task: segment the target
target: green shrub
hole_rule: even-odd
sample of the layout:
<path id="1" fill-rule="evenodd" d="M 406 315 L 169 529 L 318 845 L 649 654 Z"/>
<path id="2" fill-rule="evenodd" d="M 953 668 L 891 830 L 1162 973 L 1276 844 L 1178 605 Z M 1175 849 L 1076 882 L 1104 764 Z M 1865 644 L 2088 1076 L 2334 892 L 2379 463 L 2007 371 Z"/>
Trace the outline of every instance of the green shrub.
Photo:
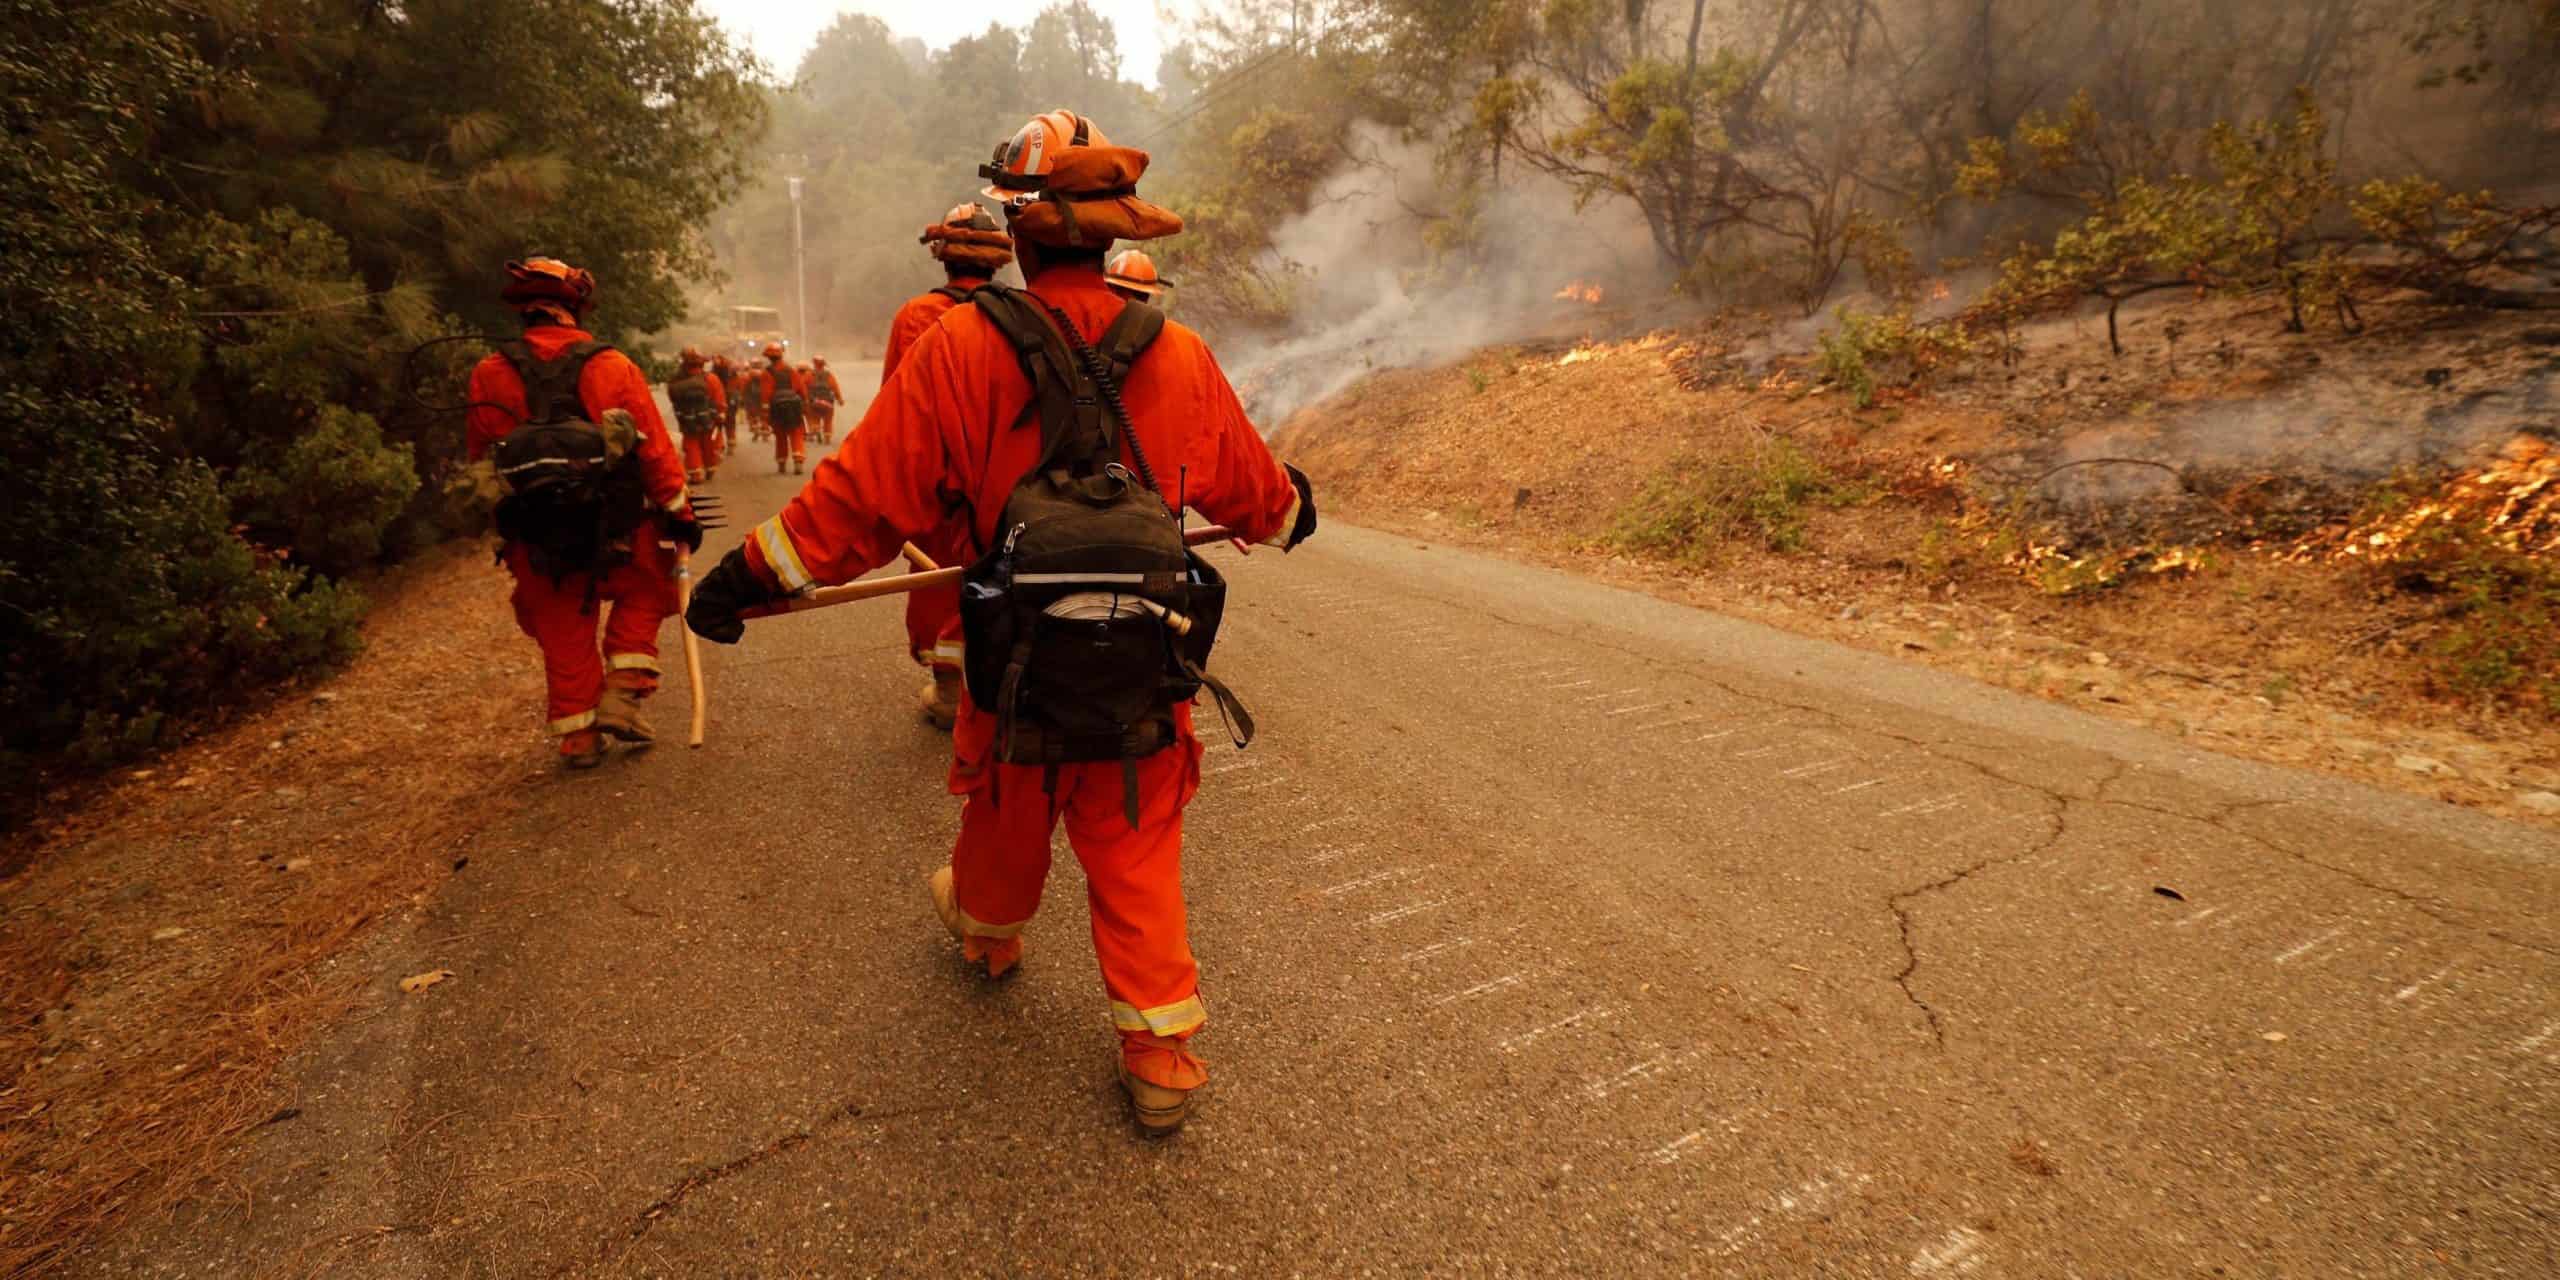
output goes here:
<path id="1" fill-rule="evenodd" d="M 265 542 L 291 548 L 301 563 L 328 574 L 344 574 L 374 563 L 382 555 L 386 533 L 407 507 L 419 484 L 409 445 L 385 443 L 372 417 L 329 404 L 320 408 L 310 426 L 284 444 L 279 455 L 258 459 L 234 472 L 230 488 L 238 518 Z"/>
<path id="2" fill-rule="evenodd" d="M 1618 513 L 1611 541 L 1623 549 L 1698 563 L 1709 560 L 1728 543 L 1743 542 L 1781 553 L 1806 546 L 1810 509 L 1850 505 L 1865 498 L 1864 488 L 1836 474 L 1791 441 L 1779 438 L 1740 454 L 1715 458 L 1682 457 L 1655 474 Z"/>

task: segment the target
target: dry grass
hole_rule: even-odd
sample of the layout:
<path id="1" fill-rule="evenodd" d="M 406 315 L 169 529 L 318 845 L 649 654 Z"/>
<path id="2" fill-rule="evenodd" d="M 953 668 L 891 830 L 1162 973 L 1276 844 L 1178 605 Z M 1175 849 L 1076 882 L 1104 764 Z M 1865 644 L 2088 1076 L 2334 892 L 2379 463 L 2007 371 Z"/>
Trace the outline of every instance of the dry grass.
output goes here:
<path id="1" fill-rule="evenodd" d="M 1447 368 L 1385 372 L 1298 416 L 1274 433 L 1274 446 L 1309 471 L 1330 512 L 1381 529 L 1489 546 L 1724 612 L 1892 653 L 2155 728 L 2217 750 L 2327 770 L 2533 821 L 2552 820 L 2517 804 L 2526 792 L 2560 789 L 2560 721 L 2447 695 L 2427 655 L 2440 603 L 2393 591 L 2367 571 L 2266 550 L 2219 547 L 2198 566 L 2152 574 L 2146 562 L 2093 587 L 2027 571 L 1994 529 L 1976 529 L 1944 459 L 2006 456 L 2036 439 L 2045 409 L 2069 409 L 2081 427 L 2127 412 L 2120 376 L 2108 392 L 2056 407 L 2027 394 L 2041 368 L 2019 375 L 2014 396 L 1896 393 L 1868 412 L 1781 373 L 1747 386 L 1686 376 L 1693 355 L 1680 343 L 1614 343 L 1563 361 L 1555 350 L 1494 349 Z M 1841 474 L 1867 480 L 1874 499 L 1836 510 L 1813 504 L 1786 552 L 1736 544 L 1704 569 L 1675 555 L 1624 555 L 1623 522 L 1648 484 L 1686 458 L 1711 463 L 1765 452 L 1784 440 Z M 2453 761 L 2460 776 L 2400 768 L 2402 755 Z M 2512 365 L 2483 359 L 2473 374 L 2485 381 Z"/>
<path id="2" fill-rule="evenodd" d="M 0 1276 L 43 1271 L 118 1216 L 165 1206 L 217 1183 L 235 1138 L 282 1113 L 275 1069 L 363 983 L 326 965 L 385 917 L 406 909 L 452 872 L 454 856 L 540 769 L 537 666 L 505 610 L 504 581 L 477 551 L 455 548 L 368 585 L 378 601 L 362 658 L 317 696 L 286 696 L 199 742 L 82 795 L 60 794 L 0 896 L 0 1126 Z"/>

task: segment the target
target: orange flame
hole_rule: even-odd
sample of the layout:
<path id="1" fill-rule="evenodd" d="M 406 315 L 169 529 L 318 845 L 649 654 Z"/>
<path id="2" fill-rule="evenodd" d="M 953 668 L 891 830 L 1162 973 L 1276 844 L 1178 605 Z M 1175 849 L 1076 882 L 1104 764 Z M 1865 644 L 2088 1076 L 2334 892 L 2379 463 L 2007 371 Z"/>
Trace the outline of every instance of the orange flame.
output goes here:
<path id="1" fill-rule="evenodd" d="M 1566 285 L 1552 296 L 1557 300 L 1575 301 L 1588 305 L 1598 305 L 1604 301 L 1605 290 L 1599 285 L 1582 281 L 1574 281 Z"/>
<path id="2" fill-rule="evenodd" d="M 2310 538 L 2296 548 L 2294 555 L 2388 560 L 2427 534 L 2459 527 L 2478 528 L 2510 550 L 2534 554 L 2560 552 L 2560 450 L 2534 436 L 2520 435 L 2509 442 L 2490 465 L 2457 479 L 2435 498 L 2377 516 L 2340 534 Z"/>

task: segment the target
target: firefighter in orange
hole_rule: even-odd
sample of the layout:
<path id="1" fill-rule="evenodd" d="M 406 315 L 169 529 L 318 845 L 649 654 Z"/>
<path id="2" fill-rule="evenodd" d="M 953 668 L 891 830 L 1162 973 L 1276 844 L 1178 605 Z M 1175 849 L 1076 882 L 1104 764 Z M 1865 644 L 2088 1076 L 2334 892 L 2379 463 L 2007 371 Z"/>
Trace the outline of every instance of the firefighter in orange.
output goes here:
<path id="1" fill-rule="evenodd" d="M 604 735 L 636 744 L 653 740 L 638 705 L 658 687 L 658 628 L 677 606 L 674 544 L 698 550 L 703 531 L 692 515 L 681 462 L 638 364 L 592 336 L 581 323 L 595 291 L 591 274 L 553 259 L 537 257 L 509 263 L 502 298 L 520 312 L 525 332 L 479 363 L 470 376 L 466 447 L 473 462 L 492 461 L 509 491 L 497 511 L 503 560 L 516 581 L 511 602 L 519 625 L 540 646 L 548 683 L 548 721 L 566 765 L 582 769 L 601 762 Z"/>
<path id="2" fill-rule="evenodd" d="M 738 424 L 743 398 L 738 392 L 743 372 L 737 363 L 724 354 L 713 359 L 711 370 L 723 397 L 722 423 L 723 427 L 723 454 L 734 453 L 737 447 L 739 429 Z"/>
<path id="3" fill-rule="evenodd" d="M 681 352 L 679 373 L 667 384 L 668 399 L 676 420 L 688 483 L 710 483 L 722 458 L 723 423 L 728 411 L 727 394 L 718 376 L 706 368 L 706 356 L 690 346 Z"/>
<path id="4" fill-rule="evenodd" d="M 783 346 L 776 342 L 763 348 L 767 364 L 754 374 L 754 391 L 763 421 L 773 440 L 777 475 L 805 471 L 806 443 L 806 407 L 809 391 L 807 377 L 788 363 Z"/>
<path id="5" fill-rule="evenodd" d="M 1050 837 L 1061 819 L 1088 879 L 1092 934 L 1120 1043 L 1119 1077 L 1143 1129 L 1163 1133 L 1180 1125 L 1208 1072 L 1187 1045 L 1205 1021 L 1180 879 L 1182 812 L 1198 786 L 1200 753 L 1187 701 L 1171 709 L 1172 734 L 1163 748 L 1127 758 L 1051 764 L 1000 762 L 999 716 L 968 701 L 962 705 L 948 785 L 965 801 L 950 865 L 929 878 L 936 910 L 971 962 L 998 976 L 1016 964 L 1050 867 Z M 1036 484 L 1048 426 L 1027 427 L 1036 385 L 981 295 L 978 304 L 954 308 L 914 342 L 846 442 L 823 460 L 805 490 L 719 565 L 697 588 L 688 624 L 710 640 L 736 642 L 747 614 L 823 584 L 847 582 L 896 557 L 902 541 L 932 535 L 960 505 L 980 546 L 992 543 L 1018 484 Z M 1113 239 L 1150 239 L 1179 232 L 1180 219 L 1135 195 L 1146 154 L 1110 145 L 1090 123 L 1063 110 L 1038 117 L 1006 143 L 986 170 L 1006 210 L 1029 288 L 1007 304 L 1021 318 L 1035 304 L 1053 309 L 1081 334 L 1109 334 L 1127 304 L 1103 283 L 1103 254 Z M 1253 541 L 1288 547 L 1314 532 L 1315 507 L 1303 476 L 1275 461 L 1203 342 L 1189 329 L 1167 322 L 1118 384 L 1137 441 L 1117 439 L 1121 461 L 1165 477 L 1149 496 L 1169 509 L 1178 468 L 1191 506 Z"/>
<path id="6" fill-rule="evenodd" d="M 833 444 L 833 427 L 837 407 L 844 399 L 841 383 L 829 368 L 824 357 L 813 357 L 807 373 L 809 385 L 808 410 L 812 435 L 817 444 Z"/>
<path id="7" fill-rule="evenodd" d="M 1106 264 L 1105 279 L 1107 286 L 1115 293 L 1130 300 L 1155 303 L 1171 283 L 1160 276 L 1151 257 L 1143 251 L 1131 249 L 1113 255 Z"/>
<path id="8" fill-rule="evenodd" d="M 755 393 L 757 373 L 755 363 L 749 359 L 737 362 L 729 389 L 732 402 L 741 406 L 747 419 L 750 440 L 760 441 L 766 438 L 767 433 L 762 406 Z M 734 434 L 730 443 L 734 452 L 735 443 Z"/>
<path id="9" fill-rule="evenodd" d="M 884 386 L 915 340 L 1013 260 L 1012 239 L 980 204 L 970 202 L 955 206 L 918 238 L 947 274 L 945 283 L 906 302 L 893 318 L 882 361 Z M 946 730 L 952 727 L 959 712 L 964 651 L 959 614 L 959 585 L 909 593 L 905 619 L 910 656 L 932 674 L 920 695 L 921 714 L 927 722 Z M 940 565 L 955 565 L 974 559 L 977 552 L 966 524 L 954 521 L 916 541 L 918 548 Z"/>

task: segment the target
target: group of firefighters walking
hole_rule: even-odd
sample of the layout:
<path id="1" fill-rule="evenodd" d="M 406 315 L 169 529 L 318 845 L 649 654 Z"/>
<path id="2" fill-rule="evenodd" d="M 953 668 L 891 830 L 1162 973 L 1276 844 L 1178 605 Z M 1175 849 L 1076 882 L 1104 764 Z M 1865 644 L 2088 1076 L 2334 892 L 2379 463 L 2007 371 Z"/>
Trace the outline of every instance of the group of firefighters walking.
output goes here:
<path id="1" fill-rule="evenodd" d="M 836 406 L 844 401 L 843 388 L 823 356 L 796 368 L 788 363 L 783 345 L 774 342 L 763 349 L 761 365 L 746 365 L 687 346 L 680 354 L 678 371 L 667 383 L 668 398 L 677 420 L 687 482 L 701 485 L 714 480 L 723 458 L 737 449 L 739 417 L 747 418 L 751 439 L 773 441 L 776 474 L 805 473 L 807 443 L 832 444 Z"/>
<path id="2" fill-rule="evenodd" d="M 678 431 L 669 435 L 638 366 L 583 327 L 596 285 L 586 272 L 549 258 L 511 263 L 503 293 L 526 328 L 473 371 L 468 446 L 502 478 L 499 523 L 519 624 L 540 646 L 548 679 L 548 722 L 569 767 L 598 764 L 607 738 L 645 744 L 654 736 L 638 710 L 658 685 L 658 630 L 678 606 L 677 575 L 704 538 L 688 486 L 712 480 L 745 415 L 752 435 L 771 437 L 777 473 L 808 474 L 806 486 L 699 580 L 686 623 L 706 640 L 737 644 L 750 621 L 906 555 L 969 568 L 962 583 L 909 595 L 905 648 L 933 676 L 921 695 L 925 718 L 954 732 L 947 788 L 962 799 L 956 844 L 928 881 L 933 909 L 969 964 L 995 979 L 1015 970 L 1050 867 L 1050 835 L 1062 822 L 1089 881 L 1092 932 L 1119 1046 L 1118 1075 L 1145 1132 L 1179 1128 L 1208 1073 L 1188 1046 L 1205 1021 L 1181 888 L 1182 815 L 1201 779 L 1192 700 L 1206 690 L 1241 744 L 1252 720 L 1205 665 L 1226 589 L 1215 568 L 1187 549 L 1180 509 L 1195 510 L 1237 543 L 1291 548 L 1315 532 L 1314 499 L 1304 475 L 1274 460 L 1203 341 L 1150 305 L 1166 286 L 1145 254 L 1112 245 L 1178 234 L 1180 217 L 1137 196 L 1146 153 L 1111 145 L 1094 123 L 1061 109 L 1024 124 L 979 171 L 997 214 L 973 201 L 950 210 L 919 237 L 946 280 L 901 307 L 890 327 L 879 390 L 846 438 L 807 469 L 808 437 L 829 445 L 842 388 L 822 358 L 795 369 L 778 343 L 753 368 L 688 349 L 668 389 Z M 993 283 L 1017 260 L 1025 288 Z"/>

